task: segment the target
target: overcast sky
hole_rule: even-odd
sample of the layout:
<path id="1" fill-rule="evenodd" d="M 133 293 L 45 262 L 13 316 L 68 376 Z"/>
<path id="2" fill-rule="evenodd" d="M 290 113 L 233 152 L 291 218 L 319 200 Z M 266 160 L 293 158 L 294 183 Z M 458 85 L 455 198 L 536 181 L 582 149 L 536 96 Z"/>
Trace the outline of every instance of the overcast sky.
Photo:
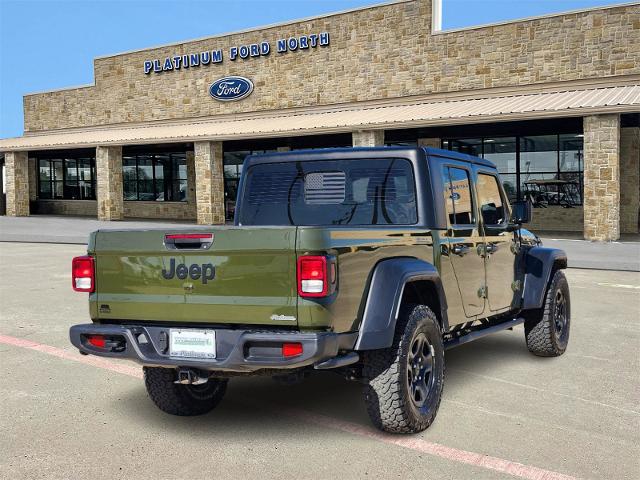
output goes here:
<path id="1" fill-rule="evenodd" d="M 372 0 L 83 0 L 0 0 L 0 138 L 23 135 L 22 96 L 26 93 L 93 83 L 93 57 L 174 42 L 378 3 Z M 601 0 L 443 0 L 443 28 L 455 28 L 548 13 L 618 3 L 622 2 Z"/>

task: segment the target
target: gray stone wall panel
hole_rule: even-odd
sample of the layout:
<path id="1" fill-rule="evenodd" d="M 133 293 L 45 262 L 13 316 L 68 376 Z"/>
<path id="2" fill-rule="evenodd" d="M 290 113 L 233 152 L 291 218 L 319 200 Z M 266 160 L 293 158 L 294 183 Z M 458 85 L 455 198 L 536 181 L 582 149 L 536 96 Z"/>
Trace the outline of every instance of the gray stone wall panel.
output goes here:
<path id="1" fill-rule="evenodd" d="M 24 97 L 25 131 L 33 131 L 123 123 L 206 117 L 223 114 L 334 104 L 493 87 L 507 87 L 582 79 L 601 79 L 605 77 L 640 73 L 640 9 L 636 4 L 431 35 L 431 0 L 416 0 L 381 6 L 248 32 L 201 40 L 98 59 L 94 62 L 95 86 L 30 95 Z M 144 60 L 203 51 L 221 48 L 226 56 L 222 64 L 144 75 Z M 252 79 L 256 88 L 250 96 L 240 102 L 217 102 L 209 96 L 208 85 L 224 75 L 242 75 Z M 331 46 L 281 54 L 274 51 L 276 39 L 322 32 L 330 32 Z M 228 58 L 229 47 L 264 41 L 271 42 L 273 52 L 268 56 L 232 61 Z"/>

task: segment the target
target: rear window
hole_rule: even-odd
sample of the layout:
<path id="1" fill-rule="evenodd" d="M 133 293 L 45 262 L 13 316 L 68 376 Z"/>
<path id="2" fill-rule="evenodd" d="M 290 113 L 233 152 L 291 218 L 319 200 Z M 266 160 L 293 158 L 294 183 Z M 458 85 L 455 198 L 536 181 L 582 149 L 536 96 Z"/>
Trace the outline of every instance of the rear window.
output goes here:
<path id="1" fill-rule="evenodd" d="M 417 216 L 414 178 L 411 164 L 407 159 L 358 159 L 321 161 L 269 163 L 255 165 L 248 170 L 239 216 L 239 223 L 243 225 L 409 225 L 417 223 Z"/>

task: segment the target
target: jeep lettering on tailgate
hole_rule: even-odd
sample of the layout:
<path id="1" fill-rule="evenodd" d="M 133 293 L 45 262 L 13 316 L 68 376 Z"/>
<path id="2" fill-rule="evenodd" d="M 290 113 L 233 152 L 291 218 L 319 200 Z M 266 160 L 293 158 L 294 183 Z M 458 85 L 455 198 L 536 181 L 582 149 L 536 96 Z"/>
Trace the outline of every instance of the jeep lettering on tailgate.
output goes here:
<path id="1" fill-rule="evenodd" d="M 184 264 L 178 264 L 176 267 L 176 260 L 171 257 L 170 262 L 169 271 L 163 268 L 162 273 L 163 278 L 169 280 L 177 276 L 178 279 L 183 280 L 188 276 L 193 280 L 201 279 L 202 283 L 206 285 L 209 280 L 215 279 L 215 267 L 210 263 L 200 265 L 198 264 L 192 264 L 188 266 Z"/>

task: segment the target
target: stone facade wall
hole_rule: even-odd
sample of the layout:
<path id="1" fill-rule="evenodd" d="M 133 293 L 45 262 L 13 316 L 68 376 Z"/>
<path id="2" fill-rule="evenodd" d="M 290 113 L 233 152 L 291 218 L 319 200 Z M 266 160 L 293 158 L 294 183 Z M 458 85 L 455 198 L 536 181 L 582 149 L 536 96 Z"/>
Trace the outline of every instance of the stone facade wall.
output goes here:
<path id="1" fill-rule="evenodd" d="M 620 117 L 616 114 L 584 116 L 584 237 L 589 240 L 607 241 L 618 240 L 620 231 Z"/>
<path id="2" fill-rule="evenodd" d="M 354 147 L 369 147 L 384 146 L 384 130 L 368 130 L 366 131 L 361 131 L 353 132 L 352 137 L 352 142 Z"/>
<path id="3" fill-rule="evenodd" d="M 24 97 L 25 131 L 33 131 L 160 120 L 193 118 L 235 113 L 332 104 L 493 87 L 520 86 L 550 82 L 583 79 L 599 79 L 610 76 L 640 73 L 640 10 L 637 5 L 621 6 L 451 32 L 431 33 L 431 0 L 412 0 L 247 32 L 97 59 L 94 63 L 95 86 L 30 95 Z M 225 57 L 223 63 L 145 75 L 143 68 L 144 61 L 221 48 Z M 218 102 L 209 96 L 208 87 L 215 80 L 226 75 L 243 75 L 254 81 L 255 91 L 240 102 Z M 329 32 L 331 45 L 281 54 L 274 51 L 277 39 L 323 32 Z M 229 48 L 268 40 L 272 47 L 271 55 L 230 61 Z"/>
<path id="4" fill-rule="evenodd" d="M 423 147 L 442 148 L 441 139 L 439 138 L 419 138 L 417 142 L 419 147 Z"/>
<path id="5" fill-rule="evenodd" d="M 98 220 L 122 220 L 124 213 L 122 159 L 122 147 L 105 147 L 99 146 L 96 150 L 96 163 L 98 216 Z"/>
<path id="6" fill-rule="evenodd" d="M 568 232 L 582 232 L 584 228 L 584 211 L 583 207 L 566 208 L 551 205 L 546 208 L 534 208 L 532 211 L 532 222 L 524 226 L 536 233 L 547 231 Z"/>
<path id="7" fill-rule="evenodd" d="M 135 218 L 169 219 L 192 220 L 196 220 L 196 207 L 195 203 L 183 202 L 170 202 L 138 201 L 124 201 L 124 217 Z"/>
<path id="8" fill-rule="evenodd" d="M 96 217 L 97 213 L 97 202 L 94 200 L 38 200 L 34 203 L 35 209 L 34 213 L 40 214 L 63 215 L 88 216 Z"/>
<path id="9" fill-rule="evenodd" d="M 28 216 L 30 212 L 29 203 L 29 180 L 28 157 L 27 152 L 6 152 L 5 157 L 6 187 L 6 216 Z"/>
<path id="10" fill-rule="evenodd" d="M 218 224 L 225 224 L 224 197 L 223 156 L 223 147 L 222 142 L 194 142 L 195 158 L 196 199 L 197 217 L 197 223 L 205 225 Z"/>
<path id="11" fill-rule="evenodd" d="M 640 204 L 640 127 L 634 127 L 632 128 L 622 128 L 620 135 L 620 221 L 621 233 L 638 233 L 640 220 L 639 216 Z"/>

